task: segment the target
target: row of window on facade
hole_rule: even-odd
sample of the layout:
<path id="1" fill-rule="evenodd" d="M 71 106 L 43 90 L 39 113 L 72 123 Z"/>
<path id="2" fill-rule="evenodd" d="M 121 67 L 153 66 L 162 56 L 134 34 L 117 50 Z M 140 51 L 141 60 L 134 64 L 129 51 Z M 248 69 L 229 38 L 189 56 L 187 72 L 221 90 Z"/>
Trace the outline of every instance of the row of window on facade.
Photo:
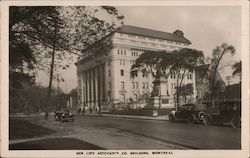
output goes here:
<path id="1" fill-rule="evenodd" d="M 117 50 L 117 54 L 120 55 L 127 55 L 127 54 L 126 50 Z M 131 56 L 139 56 L 139 53 L 134 51 L 132 51 L 131 54 Z"/>
<path id="2" fill-rule="evenodd" d="M 126 59 L 119 59 L 120 63 L 121 67 L 122 66 L 126 65 Z M 135 64 L 135 60 L 130 60 L 130 63 L 131 65 Z"/>
<path id="3" fill-rule="evenodd" d="M 126 95 L 124 94 L 120 94 L 120 100 L 124 102 L 126 101 Z M 137 101 L 138 99 L 138 94 L 133 94 L 133 99 L 131 98 L 133 101 Z"/>
<path id="4" fill-rule="evenodd" d="M 139 88 L 138 83 L 139 82 L 132 82 L 132 88 L 134 89 L 138 89 Z M 148 83 L 146 82 L 142 82 L 142 88 L 144 89 L 148 89 Z M 124 89 L 125 87 L 125 82 L 123 81 L 121 81 L 121 89 Z"/>
<path id="5" fill-rule="evenodd" d="M 138 94 L 133 94 L 132 98 L 133 97 L 132 99 L 130 96 L 129 101 L 133 100 L 134 101 L 138 101 L 139 100 L 139 96 L 141 95 Z M 120 100 L 124 102 L 126 101 L 126 94 L 122 93 L 120 95 Z M 144 99 L 148 98 L 148 94 L 146 93 L 144 93 L 141 99 L 143 98 Z"/>
<path id="6" fill-rule="evenodd" d="M 143 40 L 147 39 L 151 41 L 168 42 L 167 43 L 173 44 L 174 43 L 178 45 L 185 44 L 183 45 L 187 46 L 189 45 L 186 43 L 176 42 L 160 39 L 156 39 L 148 37 L 139 36 L 133 35 L 129 35 L 128 33 L 127 37 L 134 38 L 142 39 Z M 120 36 L 123 36 L 125 34 L 120 33 Z"/>
<path id="7" fill-rule="evenodd" d="M 175 79 L 177 76 L 175 73 L 171 74 L 170 77 L 171 79 Z M 185 77 L 183 73 L 181 76 L 179 73 L 178 76 L 178 78 L 182 78 L 183 79 Z M 187 79 L 192 79 L 192 74 L 188 74 L 187 77 Z"/>

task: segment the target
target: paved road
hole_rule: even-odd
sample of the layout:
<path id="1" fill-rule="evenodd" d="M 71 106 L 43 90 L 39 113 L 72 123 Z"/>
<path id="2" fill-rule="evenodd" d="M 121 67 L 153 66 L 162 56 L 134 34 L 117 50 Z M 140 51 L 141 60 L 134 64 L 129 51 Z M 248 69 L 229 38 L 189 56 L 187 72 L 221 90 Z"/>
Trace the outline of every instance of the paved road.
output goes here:
<path id="1" fill-rule="evenodd" d="M 59 125 L 65 128 L 72 128 L 76 129 L 78 134 L 67 136 L 87 141 L 88 142 L 99 146 L 106 149 L 118 149 L 127 150 L 132 149 L 136 150 L 145 149 L 241 149 L 241 129 L 233 129 L 229 127 L 204 126 L 202 125 L 190 125 L 183 123 L 174 123 L 167 121 L 143 120 L 138 119 L 122 118 L 107 117 L 93 116 L 76 116 L 74 123 L 65 123 Z"/>

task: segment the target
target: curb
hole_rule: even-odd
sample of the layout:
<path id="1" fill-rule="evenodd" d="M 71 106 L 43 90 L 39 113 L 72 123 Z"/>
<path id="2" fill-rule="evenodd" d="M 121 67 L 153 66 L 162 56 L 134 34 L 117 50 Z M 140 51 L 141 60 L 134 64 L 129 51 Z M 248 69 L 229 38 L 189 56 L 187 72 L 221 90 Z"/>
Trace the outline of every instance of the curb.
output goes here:
<path id="1" fill-rule="evenodd" d="M 87 114 L 83 115 L 79 114 L 75 114 L 75 115 L 80 116 L 95 117 L 113 117 L 124 118 L 135 119 L 148 120 L 163 121 L 168 121 L 170 120 L 166 118 L 166 119 L 157 118 L 151 117 L 153 118 L 139 117 L 134 117 L 130 115 L 129 116 L 127 115 L 112 115 L 100 114 L 102 115 L 96 114 L 91 114 L 93 115 Z"/>

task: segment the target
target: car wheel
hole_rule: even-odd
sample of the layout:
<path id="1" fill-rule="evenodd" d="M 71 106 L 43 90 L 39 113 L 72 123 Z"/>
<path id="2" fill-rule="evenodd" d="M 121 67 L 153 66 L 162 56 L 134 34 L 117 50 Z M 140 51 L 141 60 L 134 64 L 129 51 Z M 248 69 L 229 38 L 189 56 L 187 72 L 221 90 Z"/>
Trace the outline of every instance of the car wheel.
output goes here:
<path id="1" fill-rule="evenodd" d="M 205 116 L 201 121 L 201 124 L 205 125 L 209 124 L 209 120 L 208 117 Z"/>
<path id="2" fill-rule="evenodd" d="M 241 125 L 241 121 L 239 117 L 233 117 L 231 120 L 231 124 L 232 128 L 239 128 Z"/>
<path id="3" fill-rule="evenodd" d="M 203 121 L 206 117 L 206 113 L 202 111 L 201 110 L 198 114 L 198 117 L 200 121 Z"/>

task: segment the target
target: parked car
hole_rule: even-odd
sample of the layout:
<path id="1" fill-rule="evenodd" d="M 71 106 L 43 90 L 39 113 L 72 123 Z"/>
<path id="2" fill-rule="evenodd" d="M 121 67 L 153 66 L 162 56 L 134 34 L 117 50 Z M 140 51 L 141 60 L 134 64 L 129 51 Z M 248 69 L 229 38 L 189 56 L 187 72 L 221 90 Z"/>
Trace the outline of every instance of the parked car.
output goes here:
<path id="1" fill-rule="evenodd" d="M 226 102 L 221 102 L 219 105 L 219 113 L 217 114 L 212 114 L 211 117 L 211 121 L 212 123 L 221 124 L 228 124 L 232 126 L 230 127 L 236 128 L 240 128 L 241 126 L 241 101 L 224 101 Z"/>
<path id="2" fill-rule="evenodd" d="M 180 120 L 181 121 L 185 121 L 190 124 L 194 123 L 205 124 L 206 126 L 207 122 L 206 105 L 204 104 L 186 103 L 188 104 L 181 105 L 178 110 L 179 111 L 171 111 L 171 113 L 169 115 L 169 120 L 172 121 L 176 121 Z"/>
<path id="3" fill-rule="evenodd" d="M 69 109 L 64 109 L 60 111 L 56 111 L 54 115 L 56 121 L 59 121 L 64 122 L 69 121 L 73 122 L 74 121 L 74 117 L 72 113 L 70 113 Z"/>

